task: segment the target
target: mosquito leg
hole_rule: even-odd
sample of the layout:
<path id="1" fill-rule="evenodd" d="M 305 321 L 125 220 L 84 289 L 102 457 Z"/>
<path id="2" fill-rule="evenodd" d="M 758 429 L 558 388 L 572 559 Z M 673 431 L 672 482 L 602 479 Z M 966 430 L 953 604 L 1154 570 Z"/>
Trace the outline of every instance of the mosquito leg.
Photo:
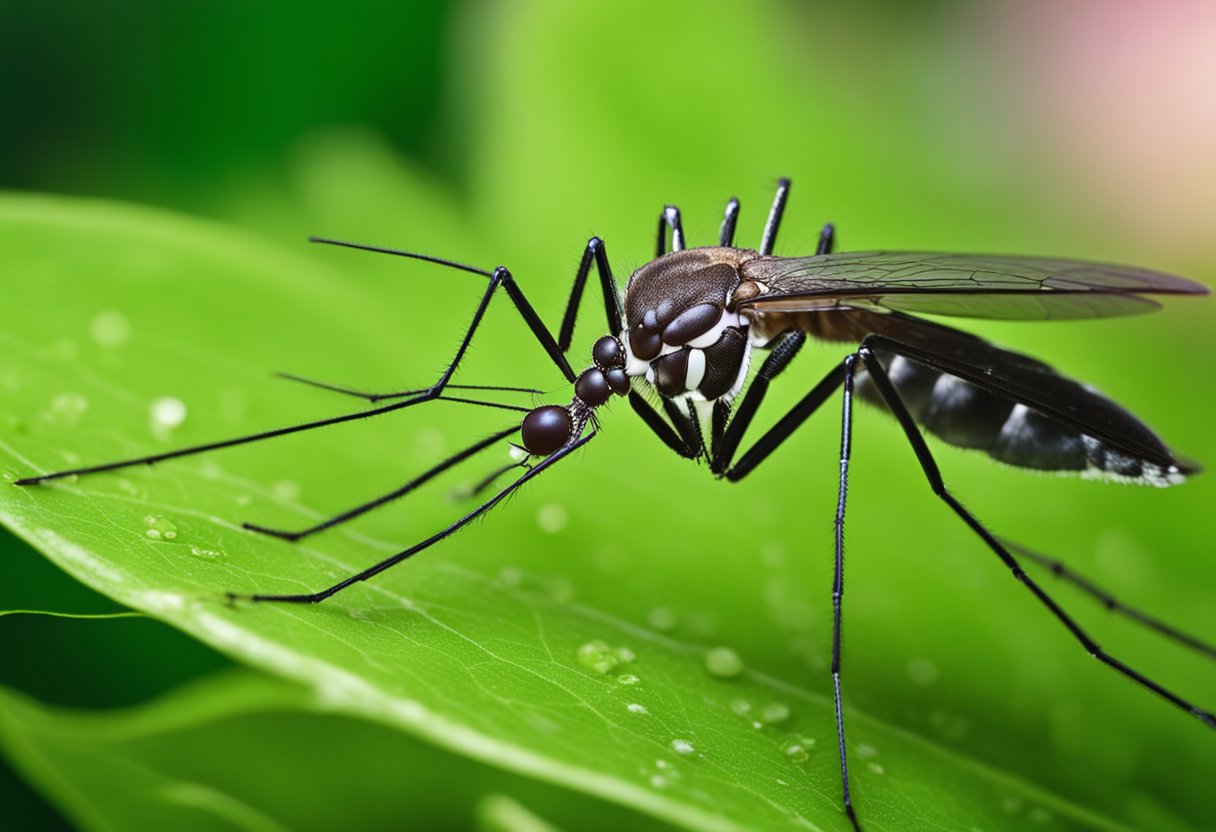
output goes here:
<path id="1" fill-rule="evenodd" d="M 1023 546 L 1002 538 L 1001 544 L 1019 557 L 1032 561 L 1046 568 L 1056 577 L 1073 584 L 1097 600 L 1109 611 L 1122 614 L 1180 644 L 1210 657 L 1216 658 L 1216 646 L 1181 631 L 1155 617 L 1127 605 L 1117 599 L 1110 593 L 1074 571 L 1057 559 L 1040 554 Z"/>
<path id="2" fill-rule="evenodd" d="M 314 593 L 287 595 L 256 594 L 248 595 L 228 593 L 229 600 L 273 601 L 292 603 L 318 603 L 354 584 L 368 579 L 402 562 L 446 538 L 489 511 L 530 480 L 539 475 L 591 440 L 597 434 L 593 432 L 568 444 L 540 462 L 484 503 L 440 531 L 412 546 L 385 559 L 329 587 Z"/>
<path id="3" fill-rule="evenodd" d="M 725 469 L 721 476 L 732 482 L 740 481 L 749 474 L 800 427 L 844 382 L 845 366 L 841 363 L 832 368 L 814 387 L 744 453 L 739 460 Z M 740 418 L 741 412 L 736 414 L 735 421 Z"/>
<path id="4" fill-rule="evenodd" d="M 373 403 L 384 400 L 404 398 L 423 394 L 427 392 L 426 388 L 385 393 L 375 393 L 363 391 L 306 378 L 283 372 L 274 373 L 276 377 L 336 393 L 364 399 Z M 534 388 L 486 385 L 466 385 L 448 384 L 446 390 L 465 390 L 511 392 L 542 395 L 544 391 Z"/>
<path id="5" fill-rule="evenodd" d="M 710 468 L 715 475 L 719 475 L 729 467 L 737 447 L 765 396 L 770 382 L 787 367 L 801 349 L 807 337 L 802 330 L 796 330 L 783 337 L 766 358 L 739 404 L 733 418 L 725 426 L 715 426 L 717 432 L 713 440 L 714 452 Z"/>
<path id="6" fill-rule="evenodd" d="M 628 398 L 632 408 L 648 427 L 668 448 L 684 458 L 694 459 L 700 454 L 700 449 L 689 445 L 682 433 L 677 433 L 651 405 L 639 394 L 635 391 L 630 391 Z"/>
<path id="7" fill-rule="evenodd" d="M 790 188 L 790 180 L 784 177 L 779 179 L 773 202 L 765 225 L 759 250 L 760 255 L 771 255 L 775 244 L 776 238 L 783 216 Z"/>
<path id="8" fill-rule="evenodd" d="M 713 430 L 711 438 L 711 455 L 710 468 L 714 474 L 719 475 L 729 466 L 737 447 L 753 418 L 767 391 L 769 383 L 792 361 L 805 342 L 806 336 L 803 331 L 797 330 L 786 335 L 770 353 L 761 367 L 741 402 L 734 419 L 729 419 L 729 413 L 715 408 Z M 834 246 L 834 225 L 824 224 L 816 251 L 817 255 L 830 253 Z M 733 199 L 727 209 L 727 219 L 723 225 L 723 240 L 726 233 L 726 221 L 730 222 L 732 236 L 734 219 L 730 210 L 733 204 L 737 215 L 738 201 Z"/>
<path id="9" fill-rule="evenodd" d="M 740 204 L 737 198 L 732 197 L 727 204 L 724 215 L 719 237 L 719 245 L 723 247 L 732 247 L 734 243 L 734 239 Z"/>
<path id="10" fill-rule="evenodd" d="M 695 411 L 691 413 L 683 409 L 670 400 L 663 397 L 661 403 L 665 413 L 679 435 L 685 448 L 689 450 L 693 458 L 699 456 L 704 444 L 700 433 L 699 424 L 695 416 Z"/>
<path id="11" fill-rule="evenodd" d="M 554 338 L 527 299 L 507 268 L 500 266 L 490 272 L 471 266 L 437 257 L 400 250 L 340 241 L 325 238 L 311 237 L 312 242 L 334 245 L 435 263 L 459 270 L 488 277 L 490 281 L 453 360 L 437 382 L 426 390 L 423 397 L 435 398 L 446 387 L 464 355 L 496 289 L 501 286 L 541 347 L 569 382 L 574 383 L 575 375 Z"/>
<path id="12" fill-rule="evenodd" d="M 844 362 L 838 499 L 834 523 L 833 625 L 831 675 L 833 680 L 834 704 L 842 782 L 844 808 L 856 832 L 861 830 L 851 799 L 841 692 L 842 612 L 844 589 L 844 526 L 848 481 L 848 472 L 851 455 L 852 409 L 853 384 L 857 363 L 857 355 L 850 355 Z"/>
<path id="13" fill-rule="evenodd" d="M 618 337 L 622 331 L 622 316 L 618 289 L 612 274 L 603 241 L 597 237 L 592 237 L 587 244 L 578 268 L 559 332 L 558 345 L 563 354 L 568 351 L 572 342 L 574 328 L 584 288 L 593 260 L 599 274 L 609 333 Z"/>
<path id="14" fill-rule="evenodd" d="M 815 253 L 817 255 L 829 254 L 834 250 L 835 244 L 835 229 L 833 224 L 828 223 L 823 226 Z"/>
<path id="15" fill-rule="evenodd" d="M 1216 729 L 1216 715 L 1195 706 L 1106 652 L 1025 572 L 1010 551 L 975 518 L 947 489 L 926 442 L 913 418 L 903 403 L 872 349 L 872 345 L 881 344 L 881 349 L 900 354 L 900 344 L 885 338 L 870 336 L 864 340 L 857 353 L 866 367 L 872 381 L 899 422 L 933 491 L 997 555 L 1013 574 L 1069 631 L 1091 656 L 1198 719 L 1210 728 Z"/>
<path id="16" fill-rule="evenodd" d="M 841 670 L 843 580 L 843 530 L 851 449 L 853 381 L 857 366 L 857 354 L 852 354 L 834 368 L 798 403 L 746 452 L 736 465 L 727 469 L 724 476 L 731 481 L 740 481 L 791 435 L 839 388 L 843 387 L 839 492 L 835 518 L 834 535 L 835 564 L 833 586 L 833 647 L 831 671 L 833 682 L 835 715 L 838 738 L 842 783 L 843 806 L 856 832 L 861 830 L 852 802 L 845 743 L 840 674 Z M 731 425 L 738 423 L 741 418 L 750 419 L 763 395 L 762 391 L 756 396 L 754 405 L 747 405 L 747 397 Z M 777 349 L 790 342 L 791 353 L 778 368 L 778 373 L 796 353 L 802 342 L 792 342 L 787 338 Z M 733 440 L 736 444 L 747 422 L 743 422 Z M 728 455 L 716 460 L 723 466 L 730 464 Z M 743 414 L 745 405 L 751 410 L 749 414 Z"/>
<path id="17" fill-rule="evenodd" d="M 671 251 L 682 251 L 685 247 L 685 242 L 681 216 L 679 208 L 673 205 L 667 205 L 659 216 L 656 247 L 656 258 L 662 256 L 667 253 L 667 229 L 670 228 L 671 234 Z"/>
<path id="18" fill-rule="evenodd" d="M 322 522 L 298 531 L 290 531 L 275 529 L 251 523 L 243 523 L 243 528 L 293 542 L 347 522 L 372 510 L 405 496 L 435 477 L 519 430 L 517 425 L 496 433 L 456 453 L 395 490 L 338 514 Z"/>
<path id="19" fill-rule="evenodd" d="M 448 401 L 526 413 L 528 408 L 483 401 L 450 397 L 437 397 L 433 399 L 424 399 L 420 397 L 367 410 L 233 438 L 174 450 L 157 454 L 29 477 L 15 481 L 14 485 L 23 486 L 34 485 L 62 478 L 92 474 L 139 465 L 150 465 L 172 459 L 240 445 L 356 420 L 368 418 L 412 406 L 428 400 Z"/>
<path id="20" fill-rule="evenodd" d="M 575 375 L 555 341 L 506 268 L 499 266 L 491 274 L 467 266 L 447 263 L 460 269 L 490 276 L 490 280 L 475 312 L 473 320 L 465 333 L 454 357 L 437 382 L 415 397 L 358 413 L 341 416 L 152 455 L 94 466 L 67 470 L 18 480 L 16 485 L 29 485 L 69 476 L 90 474 L 141 464 L 151 464 L 173 458 L 191 455 L 368 417 L 439 399 L 459 366 L 498 286 L 504 289 L 536 339 L 569 382 L 575 381 Z M 387 249 L 381 249 L 346 243 L 334 244 L 431 261 L 438 259 Z M 527 410 L 484 402 L 473 402 L 478 404 L 518 410 Z M 315 238 L 316 242 L 334 242 Z"/>
<path id="21" fill-rule="evenodd" d="M 526 461 L 521 461 L 509 463 L 496 468 L 486 475 L 471 488 L 457 492 L 457 496 L 463 498 L 470 498 L 478 496 L 492 485 L 500 477 L 507 472 L 520 467 L 526 467 Z"/>

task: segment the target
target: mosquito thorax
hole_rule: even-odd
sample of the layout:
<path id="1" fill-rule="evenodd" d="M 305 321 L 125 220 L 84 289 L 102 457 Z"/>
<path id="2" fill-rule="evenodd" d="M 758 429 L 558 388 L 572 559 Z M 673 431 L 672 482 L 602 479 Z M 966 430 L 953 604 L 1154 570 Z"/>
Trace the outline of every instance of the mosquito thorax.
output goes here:
<path id="1" fill-rule="evenodd" d="M 645 377 L 664 397 L 711 401 L 733 397 L 741 388 L 751 354 L 747 333 L 748 321 L 735 310 L 734 294 L 743 281 L 740 270 L 744 263 L 758 256 L 754 251 L 722 247 L 707 247 L 671 252 L 641 267 L 630 277 L 625 294 L 625 322 L 622 340 L 627 349 L 626 374 Z"/>

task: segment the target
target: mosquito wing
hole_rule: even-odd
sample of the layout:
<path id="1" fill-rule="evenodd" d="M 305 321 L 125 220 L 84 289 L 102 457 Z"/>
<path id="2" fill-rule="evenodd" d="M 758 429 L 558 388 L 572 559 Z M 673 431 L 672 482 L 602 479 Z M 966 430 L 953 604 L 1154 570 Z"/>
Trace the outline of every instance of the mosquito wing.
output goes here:
<path id="1" fill-rule="evenodd" d="M 1147 294 L 1207 295 L 1208 287 L 1173 275 L 1131 267 L 1052 258 L 919 252 L 886 252 L 880 251 L 817 255 L 798 258 L 761 256 L 743 263 L 742 275 L 767 287 L 767 292 L 740 303 L 740 308 L 762 311 L 812 311 L 834 306 L 867 306 L 899 311 L 979 318 L 1020 319 L 1075 319 L 1137 314 L 1160 308 Z"/>

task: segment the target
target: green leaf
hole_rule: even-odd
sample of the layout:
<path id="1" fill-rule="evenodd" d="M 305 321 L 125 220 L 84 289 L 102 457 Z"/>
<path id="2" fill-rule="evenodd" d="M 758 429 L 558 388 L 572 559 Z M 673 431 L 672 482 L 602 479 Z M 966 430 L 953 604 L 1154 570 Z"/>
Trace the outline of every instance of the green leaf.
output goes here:
<path id="1" fill-rule="evenodd" d="M 695 829 L 843 829 L 832 716 L 821 669 L 823 645 L 804 646 L 826 632 L 806 625 L 800 581 L 771 542 L 763 566 L 745 528 L 706 526 L 702 518 L 763 509 L 763 502 L 673 500 L 685 484 L 666 463 L 615 467 L 608 434 L 503 508 L 428 554 L 316 606 L 226 604 L 224 592 L 296 592 L 320 588 L 432 532 L 460 511 L 438 488 L 342 529 L 293 545 L 244 532 L 240 520 L 297 527 L 392 487 L 456 446 L 509 420 L 510 415 L 437 402 L 404 414 L 231 451 L 38 488 L 0 488 L 0 518 L 80 580 L 243 661 L 310 685 L 330 708 L 396 726 L 443 748 Z M 12 196 L 0 203 L 0 249 L 16 275 L 0 318 L 0 381 L 10 392 L 1 411 L 0 469 L 6 478 L 127 456 L 341 412 L 343 399 L 266 377 L 280 367 L 360 385 L 426 383 L 452 342 L 443 338 L 438 358 L 417 358 L 413 322 L 463 321 L 484 283 L 477 276 L 417 271 L 395 286 L 373 287 L 207 224 L 113 204 Z M 1056 829 L 1122 829 L 1097 813 L 899 727 L 848 708 L 855 793 L 871 830 L 980 827 L 989 830 L 1024 828 L 1028 817 Z M 499 380 L 517 364 L 512 350 L 476 350 L 462 381 Z M 748 666 L 732 679 L 706 670 L 708 648 L 721 642 L 739 651 Z M 187 416 L 177 428 L 156 422 L 157 400 L 168 395 L 183 402 Z M 471 466 L 447 484 L 475 481 L 483 469 Z M 707 537 L 694 547 L 678 545 L 690 528 Z M 691 570 L 716 570 L 713 581 L 689 581 Z M 773 650 L 774 632 L 797 648 Z M 534 354 L 535 346 L 518 337 L 509 343 Z M 647 554 L 671 550 L 671 564 Z M 946 712 L 947 728 L 967 718 Z"/>
<path id="2" fill-rule="evenodd" d="M 585 798 L 514 777 L 443 752 L 381 725 L 331 713 L 328 704 L 295 685 L 246 671 L 219 673 L 136 708 L 93 712 L 50 707 L 0 686 L 0 746 L 29 779 L 61 806 L 77 827 L 93 830 L 171 829 L 178 830 L 368 830 L 390 828 L 471 828 L 475 818 L 494 832 L 528 832 L 552 829 L 518 801 L 525 800 L 578 829 L 646 828 L 647 820 Z M 504 796 L 508 789 L 519 799 Z"/>

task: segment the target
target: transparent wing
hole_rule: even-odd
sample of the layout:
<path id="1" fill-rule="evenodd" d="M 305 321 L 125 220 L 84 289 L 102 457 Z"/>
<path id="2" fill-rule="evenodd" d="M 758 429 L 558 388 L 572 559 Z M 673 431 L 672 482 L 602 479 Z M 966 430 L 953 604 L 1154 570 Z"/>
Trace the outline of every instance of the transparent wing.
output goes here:
<path id="1" fill-rule="evenodd" d="M 765 284 L 768 291 L 739 305 L 761 311 L 808 311 L 834 306 L 876 306 L 898 311 L 982 318 L 1023 319 L 1078 319 L 1135 314 L 1159 309 L 1159 304 L 1142 294 L 1208 294 L 1208 287 L 1173 275 L 1131 267 L 1052 258 L 919 252 L 879 252 L 818 255 L 800 258 L 758 257 L 743 263 L 743 277 Z"/>

